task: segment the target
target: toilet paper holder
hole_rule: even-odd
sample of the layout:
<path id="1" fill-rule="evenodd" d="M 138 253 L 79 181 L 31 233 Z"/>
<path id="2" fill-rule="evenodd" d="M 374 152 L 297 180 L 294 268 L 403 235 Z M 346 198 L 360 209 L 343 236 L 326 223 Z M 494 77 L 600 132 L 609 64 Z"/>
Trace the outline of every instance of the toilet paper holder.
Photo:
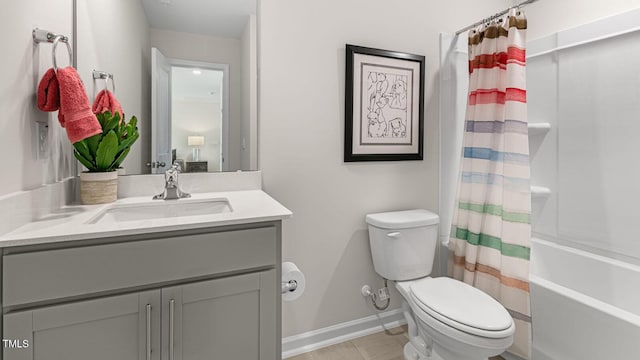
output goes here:
<path id="1" fill-rule="evenodd" d="M 292 292 L 296 290 L 298 286 L 298 285 L 297 281 L 293 280 L 290 280 L 287 282 L 282 281 L 282 294 L 284 294 L 288 292 Z"/>
<path id="2" fill-rule="evenodd" d="M 294 301 L 304 294 L 306 282 L 304 275 L 296 265 L 294 262 L 283 262 L 282 265 L 281 288 L 282 298 L 283 301 Z"/>

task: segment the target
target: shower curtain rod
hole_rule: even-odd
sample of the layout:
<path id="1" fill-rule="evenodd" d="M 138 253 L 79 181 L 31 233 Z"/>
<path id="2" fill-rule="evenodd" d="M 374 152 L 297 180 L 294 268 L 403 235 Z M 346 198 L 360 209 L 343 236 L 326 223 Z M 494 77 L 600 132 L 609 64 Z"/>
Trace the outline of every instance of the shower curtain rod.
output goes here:
<path id="1" fill-rule="evenodd" d="M 503 15 L 507 14 L 511 9 L 523 7 L 527 5 L 535 2 L 539 0 L 526 0 L 505 10 L 495 14 L 489 17 L 477 22 L 455 32 L 456 36 L 457 36 L 464 32 L 477 26 L 492 20 L 500 17 Z"/>

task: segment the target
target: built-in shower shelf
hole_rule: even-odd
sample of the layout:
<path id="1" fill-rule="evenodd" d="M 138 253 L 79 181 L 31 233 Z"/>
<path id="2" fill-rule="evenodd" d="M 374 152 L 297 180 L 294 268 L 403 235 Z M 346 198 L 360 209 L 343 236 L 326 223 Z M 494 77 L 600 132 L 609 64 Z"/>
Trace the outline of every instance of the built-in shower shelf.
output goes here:
<path id="1" fill-rule="evenodd" d="M 549 123 L 543 122 L 541 123 L 528 123 L 528 127 L 529 135 L 534 136 L 532 135 L 537 135 L 546 134 L 551 128 L 551 124 Z"/>
<path id="2" fill-rule="evenodd" d="M 534 197 L 547 197 L 551 195 L 551 191 L 549 188 L 540 186 L 531 186 L 531 196 Z"/>

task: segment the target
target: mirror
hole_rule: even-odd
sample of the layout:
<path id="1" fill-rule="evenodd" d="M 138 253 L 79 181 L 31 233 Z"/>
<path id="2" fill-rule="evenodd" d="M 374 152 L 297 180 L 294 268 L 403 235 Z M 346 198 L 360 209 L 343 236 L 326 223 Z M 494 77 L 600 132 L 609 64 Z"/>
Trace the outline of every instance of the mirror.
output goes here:
<path id="1" fill-rule="evenodd" d="M 257 170 L 257 51 L 256 0 L 115 0 L 107 1 L 76 0 L 77 15 L 75 20 L 77 67 L 91 102 L 104 87 L 112 91 L 121 104 L 127 118 L 136 115 L 141 138 L 134 146 L 123 164 L 126 174 L 161 173 L 176 160 L 186 172 Z M 114 79 L 94 79 L 94 70 L 112 74 Z"/>

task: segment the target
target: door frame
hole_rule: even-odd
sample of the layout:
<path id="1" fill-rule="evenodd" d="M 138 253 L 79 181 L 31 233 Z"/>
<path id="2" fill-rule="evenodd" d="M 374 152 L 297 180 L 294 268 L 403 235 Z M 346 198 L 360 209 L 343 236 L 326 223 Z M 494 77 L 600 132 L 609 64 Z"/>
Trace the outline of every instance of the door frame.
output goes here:
<path id="1" fill-rule="evenodd" d="M 147 164 L 150 168 L 151 174 L 164 173 L 167 169 L 171 167 L 171 111 L 171 65 L 167 57 L 158 48 L 152 47 L 151 52 L 151 138 L 150 160 Z M 166 74 L 166 85 L 161 76 Z M 168 140 L 168 148 L 163 147 Z"/>

